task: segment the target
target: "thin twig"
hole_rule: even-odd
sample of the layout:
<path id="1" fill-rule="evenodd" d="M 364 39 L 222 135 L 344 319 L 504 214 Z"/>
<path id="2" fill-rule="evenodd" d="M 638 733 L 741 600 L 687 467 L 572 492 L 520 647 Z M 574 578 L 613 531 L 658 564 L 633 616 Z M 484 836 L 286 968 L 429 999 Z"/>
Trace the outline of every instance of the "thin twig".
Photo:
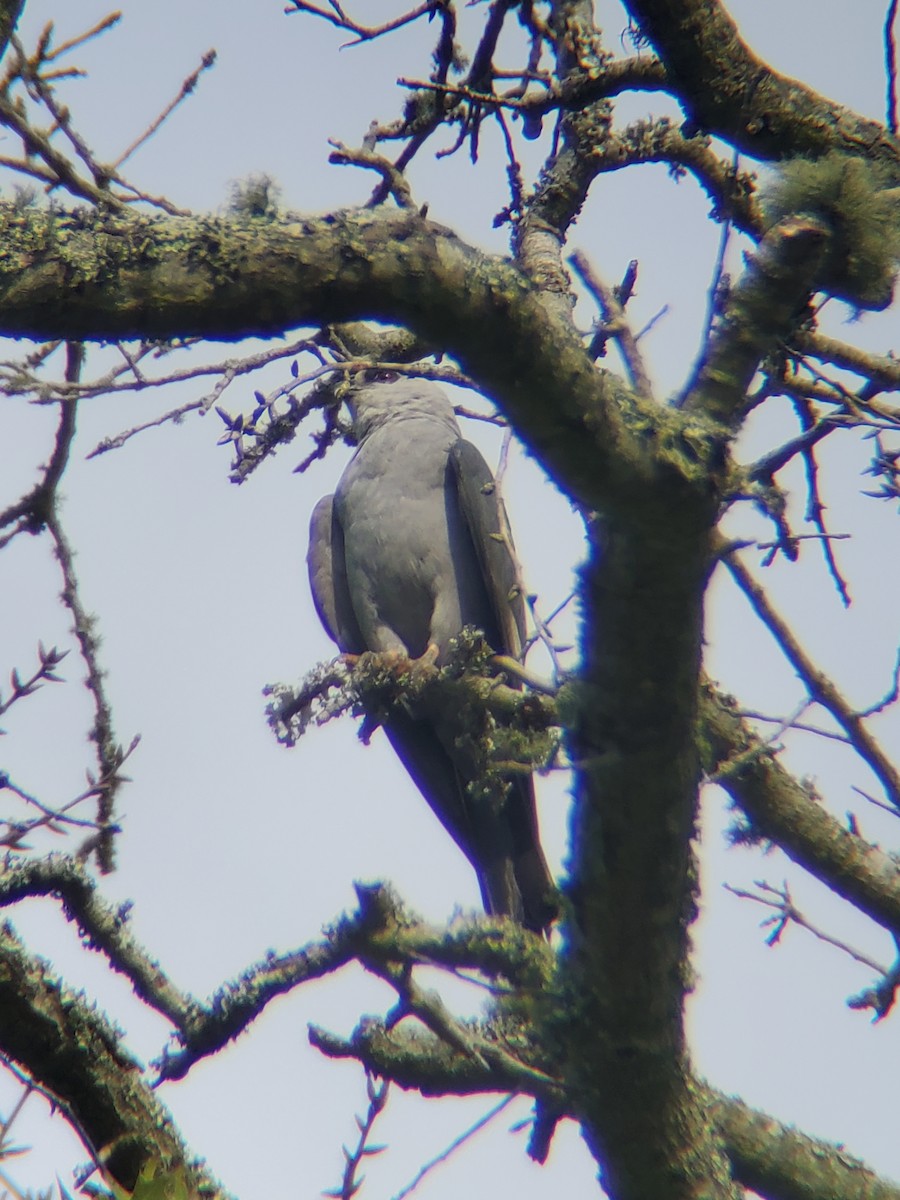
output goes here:
<path id="1" fill-rule="evenodd" d="M 797 726 L 798 718 L 812 705 L 812 700 L 805 698 L 798 705 L 792 714 L 782 719 L 775 729 L 768 737 L 759 739 L 746 750 L 722 763 L 716 771 L 703 779 L 705 784 L 718 784 L 748 764 L 762 755 L 775 752 L 781 748 L 775 744 L 784 733 Z"/>
<path id="2" fill-rule="evenodd" d="M 844 607 L 849 607 L 851 603 L 848 587 L 839 569 L 824 520 L 825 506 L 820 495 L 818 479 L 818 466 L 811 443 L 801 451 L 807 482 L 808 496 L 805 519 L 813 523 L 822 535 L 821 545 L 826 564 Z M 803 400 L 795 399 L 793 403 L 804 431 L 808 432 L 814 429 L 817 423 L 811 405 Z"/>
<path id="3" fill-rule="evenodd" d="M 615 338 L 633 389 L 641 396 L 652 400 L 652 386 L 636 339 L 629 326 L 624 309 L 612 290 L 606 286 L 596 273 L 583 251 L 575 251 L 568 260 L 599 306 L 604 324 L 604 331 Z"/>
<path id="4" fill-rule="evenodd" d="M 847 734 L 860 757 L 868 764 L 884 788 L 888 798 L 895 807 L 900 809 L 900 774 L 863 724 L 860 714 L 851 707 L 834 684 L 807 655 L 786 623 L 773 608 L 764 590 L 749 573 L 733 552 L 723 556 L 723 562 L 759 617 L 770 631 L 784 654 L 806 685 L 811 699 L 825 707 Z"/>
<path id="5" fill-rule="evenodd" d="M 888 969 L 850 945 L 831 935 L 811 923 L 794 905 L 786 881 L 780 890 L 763 881 L 753 881 L 763 894 L 761 895 L 737 888 L 727 883 L 722 886 L 737 897 L 747 899 L 773 909 L 777 915 L 763 920 L 760 927 L 773 926 L 772 930 L 766 937 L 767 944 L 771 946 L 778 944 L 785 929 L 790 922 L 804 928 L 818 939 L 834 947 L 864 965 L 884 976 L 888 975 Z"/>
<path id="6" fill-rule="evenodd" d="M 375 1122 L 385 1107 L 391 1083 L 386 1079 L 379 1085 L 371 1072 L 366 1071 L 366 1089 L 369 1102 L 366 1117 L 355 1117 L 359 1133 L 357 1145 L 351 1153 L 344 1145 L 342 1149 L 345 1160 L 345 1166 L 341 1183 L 337 1188 L 326 1191 L 322 1194 L 331 1200 L 352 1200 L 361 1187 L 365 1176 L 357 1176 L 357 1172 L 364 1158 L 382 1152 L 386 1147 L 370 1145 L 368 1140 Z"/>
<path id="7" fill-rule="evenodd" d="M 868 708 L 858 711 L 857 715 L 861 718 L 867 718 L 883 711 L 890 706 L 897 702 L 900 691 L 900 650 L 898 650 L 893 672 L 891 686 L 881 699 Z"/>
<path id="8" fill-rule="evenodd" d="M 732 229 L 731 219 L 726 218 L 722 223 L 712 276 L 707 295 L 707 305 L 701 342 L 701 355 L 705 355 L 707 346 L 717 314 L 721 310 L 727 285 L 725 273 L 725 265 Z M 740 164 L 740 152 L 735 150 L 732 159 L 732 168 L 736 177 Z"/>
<path id="9" fill-rule="evenodd" d="M 512 1093 L 499 1102 L 451 1143 L 445 1150 L 422 1166 L 413 1180 L 394 1196 L 391 1200 L 405 1200 L 431 1171 L 451 1157 L 458 1149 L 489 1124 L 517 1098 L 516 1094 Z"/>
<path id="10" fill-rule="evenodd" d="M 430 15 L 439 8 L 438 0 L 426 0 L 416 8 L 379 26 L 364 26 L 348 18 L 337 4 L 330 12 L 304 0 L 291 0 L 292 7 L 284 8 L 284 14 L 307 13 L 320 17 L 338 28 L 357 34 L 356 40 L 344 44 L 350 46 L 374 39 L 394 31 L 414 21 L 424 15 Z"/>
<path id="11" fill-rule="evenodd" d="M 111 171 L 117 171 L 125 161 L 129 158 L 151 137 L 155 134 L 166 120 L 174 111 L 195 89 L 202 73 L 213 67 L 216 61 L 216 50 L 210 48 L 202 58 L 200 66 L 189 76 L 184 80 L 178 94 L 154 121 L 148 127 L 120 156 L 111 166 Z"/>
<path id="12" fill-rule="evenodd" d="M 848 735 L 785 717 L 776 717 L 754 710 L 740 708 L 735 710 L 741 718 L 754 720 L 777 725 L 782 732 L 793 730 L 809 733 L 845 744 L 851 744 Z"/>
<path id="13" fill-rule="evenodd" d="M 542 619 L 538 610 L 535 596 L 527 587 L 522 566 L 518 556 L 506 521 L 502 520 L 499 533 L 506 546 L 515 574 L 516 586 L 530 613 L 535 632 L 534 636 L 527 639 L 521 650 L 523 657 L 537 639 L 545 646 L 552 663 L 555 681 L 558 686 L 563 670 L 557 646 L 547 625 Z M 512 430 L 508 426 L 504 433 L 498 465 L 495 475 L 495 483 L 501 513 L 505 515 L 505 509 L 502 498 L 502 483 L 508 464 L 508 459 L 512 441 Z"/>
<path id="14" fill-rule="evenodd" d="M 885 64 L 887 85 L 886 106 L 886 123 L 892 135 L 897 136 L 898 132 L 897 58 L 896 31 L 896 22 L 898 11 L 898 0 L 890 0 L 884 24 Z"/>

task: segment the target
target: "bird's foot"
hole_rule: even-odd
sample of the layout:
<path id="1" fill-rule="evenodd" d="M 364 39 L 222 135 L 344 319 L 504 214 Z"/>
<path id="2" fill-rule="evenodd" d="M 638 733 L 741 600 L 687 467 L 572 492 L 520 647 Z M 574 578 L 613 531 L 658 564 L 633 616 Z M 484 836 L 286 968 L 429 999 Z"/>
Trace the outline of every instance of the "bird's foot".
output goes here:
<path id="1" fill-rule="evenodd" d="M 440 651 L 436 643 L 431 642 L 419 658 L 410 660 L 414 666 L 436 667 Z"/>

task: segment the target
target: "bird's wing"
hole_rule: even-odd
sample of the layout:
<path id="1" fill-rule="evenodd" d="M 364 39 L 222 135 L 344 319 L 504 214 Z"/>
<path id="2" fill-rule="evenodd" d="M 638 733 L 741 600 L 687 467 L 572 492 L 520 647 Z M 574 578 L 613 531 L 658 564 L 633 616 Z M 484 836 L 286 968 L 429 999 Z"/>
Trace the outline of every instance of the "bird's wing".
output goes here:
<path id="1" fill-rule="evenodd" d="M 515 658 L 521 658 L 526 635 L 524 598 L 520 588 L 514 555 L 514 546 L 506 512 L 489 467 L 481 453 L 472 443 L 459 439 L 450 450 L 450 463 L 454 478 L 461 512 L 469 531 L 502 644 L 492 648 Z"/>
<path id="2" fill-rule="evenodd" d="M 455 477 L 459 504 L 470 534 L 502 643 L 494 648 L 517 659 L 521 659 L 526 636 L 525 607 L 508 518 L 491 471 L 479 450 L 472 444 L 460 438 L 450 450 L 450 460 Z M 514 776 L 504 808 L 506 825 L 505 849 L 511 860 L 515 879 L 516 919 L 535 931 L 545 929 L 559 914 L 555 888 L 540 845 L 533 776 Z M 491 906 L 486 902 L 487 911 L 502 912 L 511 910 Z"/>
<path id="3" fill-rule="evenodd" d="M 311 518 L 307 561 L 311 590 L 316 611 L 327 633 L 344 653 L 363 653 L 366 649 L 354 612 L 346 572 L 343 532 L 334 506 L 334 497 L 329 495 L 322 498 L 316 505 Z"/>

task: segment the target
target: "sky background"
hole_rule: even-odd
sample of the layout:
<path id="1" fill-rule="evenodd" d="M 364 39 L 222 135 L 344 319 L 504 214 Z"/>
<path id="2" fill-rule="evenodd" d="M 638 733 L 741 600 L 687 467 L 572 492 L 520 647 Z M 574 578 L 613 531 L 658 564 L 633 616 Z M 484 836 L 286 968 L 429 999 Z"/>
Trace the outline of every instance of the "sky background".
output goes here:
<path id="1" fill-rule="evenodd" d="M 364 749 L 350 720 L 313 731 L 291 752 L 276 745 L 264 722 L 261 690 L 267 682 L 296 680 L 334 650 L 313 614 L 304 565 L 309 514 L 317 498 L 332 489 L 350 451 L 339 448 L 301 477 L 292 472 L 310 447 L 301 437 L 239 488 L 228 482 L 229 456 L 215 415 L 148 431 L 113 453 L 85 461 L 97 441 L 206 393 L 202 383 L 82 404 L 64 511 L 87 606 L 99 616 L 119 740 L 142 734 L 122 799 L 117 873 L 102 882 L 105 896 L 133 900 L 132 931 L 180 986 L 202 997 L 266 953 L 300 947 L 354 902 L 353 880 L 388 879 L 415 910 L 437 922 L 479 903 L 474 877 L 379 736 Z M 90 73 L 63 91 L 76 124 L 101 161 L 115 159 L 165 106 L 211 46 L 219 57 L 191 98 L 129 164 L 132 182 L 195 211 L 223 211 L 232 182 L 254 171 L 276 177 L 286 208 L 315 213 L 366 201 L 373 177 L 327 163 L 330 137 L 358 146 L 371 120 L 392 120 L 403 103 L 396 76 L 427 78 L 434 29 L 422 23 L 368 46 L 340 49 L 347 36 L 309 17 L 285 16 L 279 2 L 126 1 L 120 25 L 72 59 Z M 790 878 L 796 901 L 818 924 L 888 964 L 891 940 L 773 852 L 726 851 L 724 801 L 710 788 L 704 806 L 702 915 L 695 928 L 699 985 L 688 1014 L 695 1063 L 712 1083 L 813 1134 L 841 1141 L 883 1173 L 900 1178 L 900 1131 L 895 1102 L 900 1016 L 875 1026 L 843 1001 L 872 982 L 872 972 L 794 928 L 774 950 L 764 946 L 759 909 L 724 892 L 721 885 Z M 355 1139 L 353 1114 L 366 1106 L 360 1068 L 325 1060 L 306 1043 L 309 1021 L 347 1034 L 363 1012 L 385 1012 L 394 994 L 354 968 L 276 1002 L 240 1041 L 161 1093 L 194 1151 L 242 1199 L 316 1195 L 341 1179 L 340 1143 Z M 636 329 L 669 306 L 642 344 L 661 398 L 678 390 L 696 353 L 719 231 L 707 218 L 709 203 L 691 178 L 675 184 L 662 167 L 642 167 L 598 180 L 571 239 L 612 283 L 638 258 L 639 291 L 628 312 Z M 871 448 L 855 435 L 840 435 L 824 449 L 831 528 L 855 535 L 838 547 L 855 599 L 845 614 L 814 551 L 805 551 L 800 568 L 772 567 L 765 577 L 781 608 L 855 703 L 869 705 L 888 689 L 898 639 L 897 513 L 858 494 Z M 742 0 L 729 6 L 750 44 L 772 63 L 865 115 L 883 118 L 882 7 L 794 0 Z M 423 1200 L 501 1195 L 596 1197 L 595 1166 L 570 1123 L 559 1129 L 546 1169 L 524 1154 L 528 1104 L 520 1101 L 418 1189 Z M 90 712 L 74 653 L 62 667 L 69 685 L 45 688 L 4 718 L 3 765 L 19 785 L 55 804 L 83 788 Z M 584 547 L 578 522 L 535 464 L 515 453 L 506 483 L 508 507 L 527 575 L 546 613 L 565 597 Z M 0 556 L 0 672 L 32 667 L 36 642 L 69 646 L 69 618 L 56 601 L 59 585 L 47 538 L 20 538 Z M 486 130 L 479 163 L 421 153 L 410 173 L 415 198 L 474 245 L 504 254 L 508 235 L 490 222 L 508 200 L 498 137 Z M 709 670 L 749 705 L 788 714 L 802 691 L 726 580 L 715 579 L 708 606 Z M 99 998 L 146 1062 L 159 1053 L 168 1033 L 163 1022 L 143 1009 L 46 901 L 7 915 L 68 982 Z M 375 1135 L 390 1149 L 368 1165 L 367 1195 L 388 1198 L 494 1102 L 489 1097 L 436 1103 L 396 1091 Z M 834 813 L 857 812 L 865 837 L 892 843 L 891 819 L 860 803 L 850 789 L 872 781 L 834 742 L 795 738 L 785 761 L 816 782 Z M 51 446 L 56 413 L 9 399 L 0 406 L 0 508 L 28 489 Z M 64 1125 L 32 1099 L 16 1132 L 35 1149 L 9 1170 L 19 1186 L 44 1187 L 85 1157 Z M 29 3 L 19 31 L 27 47 L 51 17 L 60 41 L 87 28 L 109 10 L 87 0 Z M 544 842 L 555 871 L 564 867 L 568 780 L 556 775 L 539 785 Z M 898 346 L 897 311 L 844 327 L 849 314 L 835 306 L 832 331 L 879 351 Z M 784 405 L 774 404 L 751 421 L 740 451 L 749 460 L 792 430 Z M 232 386 L 222 403 L 236 412 L 287 374 L 282 368 Z M 596 9 L 613 51 L 629 50 L 622 9 L 603 2 Z M 619 102 L 616 123 L 675 109 L 649 93 Z M 461 1012 L 478 1012 L 481 994 L 442 982 L 442 991 Z M 518 140 L 527 179 L 537 169 L 547 146 Z M 480 424 L 467 431 L 496 462 L 498 437 Z M 354 10 L 370 21 L 395 7 L 360 3 Z M 248 349 L 216 346 L 203 351 L 210 361 Z M 878 728 L 889 746 L 898 722 L 889 713 Z M 460 12 L 472 29 L 484 19 L 481 7 Z M 768 534 L 741 514 L 732 528 Z M 0 1084 L 0 1114 L 18 1092 Z M 803 511 L 802 480 L 785 474 Z M 574 613 L 559 635 L 574 637 Z M 99 350 L 90 369 L 112 359 Z"/>

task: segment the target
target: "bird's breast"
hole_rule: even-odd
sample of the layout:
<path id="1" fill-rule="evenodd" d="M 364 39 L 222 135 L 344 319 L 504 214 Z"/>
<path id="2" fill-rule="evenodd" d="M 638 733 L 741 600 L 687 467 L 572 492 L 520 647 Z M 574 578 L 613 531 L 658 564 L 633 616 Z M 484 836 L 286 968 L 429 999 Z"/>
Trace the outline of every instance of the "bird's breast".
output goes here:
<path id="1" fill-rule="evenodd" d="M 481 624 L 485 606 L 471 595 L 473 578 L 480 584 L 480 571 L 459 507 L 455 488 L 448 484 L 450 434 L 445 441 L 415 437 L 414 422 L 408 422 L 403 441 L 373 434 L 358 450 L 337 487 L 335 504 L 344 533 L 347 574 L 356 617 L 366 643 L 371 649 L 404 648 L 412 658 L 421 655 L 434 640 L 444 652 L 447 643 L 466 623 Z"/>

